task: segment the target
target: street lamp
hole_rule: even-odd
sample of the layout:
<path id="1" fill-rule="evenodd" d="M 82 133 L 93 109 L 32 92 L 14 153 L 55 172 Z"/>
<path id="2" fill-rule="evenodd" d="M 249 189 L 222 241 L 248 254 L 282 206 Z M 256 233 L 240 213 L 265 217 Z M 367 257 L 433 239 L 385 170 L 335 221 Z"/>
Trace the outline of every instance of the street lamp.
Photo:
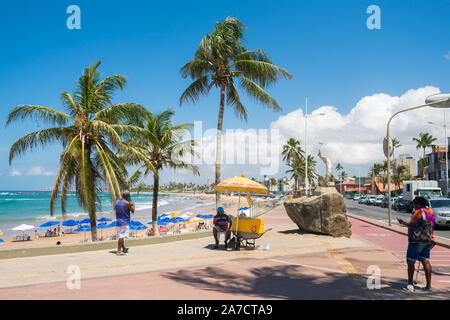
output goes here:
<path id="1" fill-rule="evenodd" d="M 393 114 L 389 119 L 387 123 L 387 128 L 386 141 L 387 146 L 386 150 L 387 166 L 387 173 L 388 195 L 388 212 L 389 226 L 391 226 L 391 195 L 390 172 L 390 155 L 391 151 L 390 132 L 390 124 L 392 120 L 397 114 L 416 109 L 422 108 L 428 106 L 439 108 L 450 108 L 450 94 L 435 94 L 430 96 L 425 99 L 425 104 L 417 106 L 406 108 L 398 111 Z"/>
<path id="2" fill-rule="evenodd" d="M 308 176 L 308 163 L 307 144 L 307 119 L 312 117 L 325 115 L 325 113 L 313 114 L 308 115 L 308 102 L 306 97 L 305 104 L 305 114 L 302 116 L 305 117 L 305 189 L 307 197 L 310 194 Z"/>
<path id="3" fill-rule="evenodd" d="M 427 123 L 434 125 L 439 126 L 444 128 L 444 135 L 446 150 L 445 154 L 446 162 L 446 175 L 445 173 L 446 179 L 446 190 L 445 195 L 448 196 L 449 185 L 448 182 L 448 174 L 449 170 L 448 165 L 448 141 L 447 134 L 446 115 L 444 110 L 444 120 L 443 125 L 434 123 L 435 122 L 430 121 Z"/>

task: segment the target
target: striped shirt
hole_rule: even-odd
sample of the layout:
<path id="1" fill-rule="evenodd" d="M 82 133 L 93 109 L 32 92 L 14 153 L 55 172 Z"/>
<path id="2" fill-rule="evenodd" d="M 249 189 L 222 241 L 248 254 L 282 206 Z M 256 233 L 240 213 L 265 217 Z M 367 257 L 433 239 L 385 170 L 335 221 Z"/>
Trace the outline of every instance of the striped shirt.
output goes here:
<path id="1" fill-rule="evenodd" d="M 229 229 L 229 223 L 231 222 L 231 218 L 227 215 L 218 213 L 215 217 L 214 215 L 213 224 L 222 230 L 226 230 Z"/>

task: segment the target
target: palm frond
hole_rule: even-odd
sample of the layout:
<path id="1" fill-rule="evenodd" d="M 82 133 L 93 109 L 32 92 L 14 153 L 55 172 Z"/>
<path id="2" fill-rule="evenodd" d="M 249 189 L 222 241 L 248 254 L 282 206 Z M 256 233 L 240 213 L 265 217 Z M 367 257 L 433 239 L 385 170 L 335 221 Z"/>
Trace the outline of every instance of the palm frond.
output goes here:
<path id="1" fill-rule="evenodd" d="M 63 112 L 50 108 L 46 107 L 31 105 L 23 105 L 15 108 L 9 113 L 7 121 L 6 126 L 19 119 L 23 121 L 28 118 L 32 118 L 52 124 L 62 125 L 66 125 L 68 121 L 71 117 Z"/>
<path id="2" fill-rule="evenodd" d="M 274 99 L 262 88 L 257 84 L 248 78 L 244 76 L 245 77 L 242 77 L 240 82 L 240 86 L 245 89 L 249 97 L 253 98 L 257 101 L 261 102 L 265 106 L 269 107 L 275 111 L 281 111 L 282 109 Z"/>

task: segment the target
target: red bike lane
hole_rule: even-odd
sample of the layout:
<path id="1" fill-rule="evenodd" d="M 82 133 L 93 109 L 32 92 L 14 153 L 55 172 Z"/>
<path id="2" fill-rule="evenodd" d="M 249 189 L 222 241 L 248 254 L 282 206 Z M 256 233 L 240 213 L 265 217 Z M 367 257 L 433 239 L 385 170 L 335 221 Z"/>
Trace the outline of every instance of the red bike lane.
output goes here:
<path id="1" fill-rule="evenodd" d="M 354 236 L 364 241 L 370 245 L 375 245 L 390 253 L 394 257 L 399 260 L 397 261 L 405 266 L 404 280 L 406 280 L 407 275 L 406 268 L 406 253 L 408 242 L 407 236 L 390 230 L 349 217 L 352 224 L 351 230 Z M 432 286 L 442 290 L 450 290 L 450 249 L 444 247 L 437 244 L 431 251 L 430 261 L 433 269 L 432 280 Z M 420 270 L 418 283 L 423 284 L 425 283 L 422 265 Z"/>

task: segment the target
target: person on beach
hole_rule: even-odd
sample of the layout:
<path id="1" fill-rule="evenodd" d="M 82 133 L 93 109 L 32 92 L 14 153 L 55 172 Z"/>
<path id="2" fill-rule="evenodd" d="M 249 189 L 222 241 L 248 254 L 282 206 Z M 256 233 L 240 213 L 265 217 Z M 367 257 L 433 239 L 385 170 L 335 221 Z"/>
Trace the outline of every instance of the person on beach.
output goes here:
<path id="1" fill-rule="evenodd" d="M 129 234 L 130 217 L 130 213 L 135 213 L 135 204 L 131 202 L 131 196 L 129 191 L 125 190 L 122 194 L 122 197 L 116 202 L 115 207 L 116 218 L 117 224 L 117 228 L 118 248 L 117 255 L 122 255 L 128 253 L 128 248 L 125 247 L 124 242 L 124 238 L 128 238 Z"/>
<path id="2" fill-rule="evenodd" d="M 410 222 L 406 222 L 401 219 L 398 219 L 399 223 L 408 227 L 408 246 L 406 258 L 407 258 L 408 278 L 408 285 L 403 289 L 411 292 L 415 291 L 413 278 L 415 269 L 415 263 L 418 259 L 422 264 L 425 272 L 426 282 L 426 286 L 423 290 L 431 291 L 431 280 L 432 268 L 429 260 L 430 258 L 430 252 L 435 244 L 434 230 L 435 222 L 435 216 L 433 211 L 428 206 L 428 201 L 422 197 L 416 197 L 413 201 L 415 211 L 412 216 Z"/>
<path id="3" fill-rule="evenodd" d="M 232 220 L 229 216 L 225 214 L 223 207 L 218 207 L 217 210 L 217 214 L 214 216 L 213 221 L 213 233 L 215 241 L 215 247 L 217 250 L 219 243 L 218 233 L 225 233 L 225 248 L 229 247 L 228 246 L 228 241 L 230 237 L 231 233 L 231 224 Z"/>

